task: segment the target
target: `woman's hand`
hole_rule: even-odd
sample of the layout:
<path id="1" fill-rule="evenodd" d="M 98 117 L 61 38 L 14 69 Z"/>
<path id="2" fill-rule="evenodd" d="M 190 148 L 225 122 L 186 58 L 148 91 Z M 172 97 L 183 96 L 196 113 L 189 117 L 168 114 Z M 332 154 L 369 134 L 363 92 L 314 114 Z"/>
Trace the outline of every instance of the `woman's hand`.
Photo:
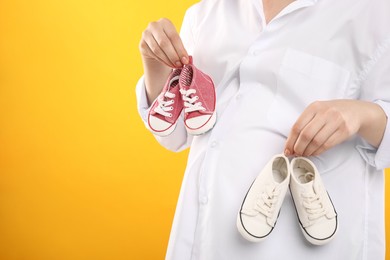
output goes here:
<path id="1" fill-rule="evenodd" d="M 172 68 L 178 68 L 188 63 L 188 55 L 184 47 L 179 35 L 171 21 L 165 18 L 163 18 L 157 21 L 149 23 L 149 25 L 143 33 L 139 46 L 139 48 L 144 61 L 149 59 L 156 60 Z"/>
<path id="2" fill-rule="evenodd" d="M 373 146 L 378 147 L 383 137 L 387 121 L 387 117 L 379 105 L 369 102 L 354 100 L 332 100 L 330 101 L 318 101 L 309 105 L 304 111 L 293 126 L 285 145 L 285 153 L 288 157 L 289 155 L 308 156 L 315 156 L 345 141 L 354 135 L 358 134 L 369 142 Z"/>
<path id="3" fill-rule="evenodd" d="M 179 68 L 188 63 L 189 59 L 188 55 L 184 47 L 181 39 L 172 22 L 165 18 L 163 18 L 158 21 L 151 22 L 143 33 L 139 46 L 144 69 L 144 75 L 147 99 L 149 104 L 159 95 L 163 87 L 172 68 Z"/>

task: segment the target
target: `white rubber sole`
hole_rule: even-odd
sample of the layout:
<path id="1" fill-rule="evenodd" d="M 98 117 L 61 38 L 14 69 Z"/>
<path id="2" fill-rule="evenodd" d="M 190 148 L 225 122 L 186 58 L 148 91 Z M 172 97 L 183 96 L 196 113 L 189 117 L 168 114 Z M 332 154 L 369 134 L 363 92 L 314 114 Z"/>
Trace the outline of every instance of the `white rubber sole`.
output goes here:
<path id="1" fill-rule="evenodd" d="M 242 237 L 251 242 L 257 243 L 262 241 L 268 237 L 268 235 L 265 236 L 260 238 L 256 237 L 253 236 L 248 233 L 242 225 L 240 215 L 240 213 L 239 212 L 237 216 L 237 220 L 236 222 L 237 228 L 239 232 L 242 236 Z"/>
<path id="2" fill-rule="evenodd" d="M 214 111 L 214 112 L 209 120 L 202 126 L 198 128 L 194 129 L 190 128 L 185 124 L 187 132 L 192 135 L 201 135 L 207 132 L 213 128 L 216 122 L 217 117 L 216 115 L 216 111 Z"/>
<path id="3" fill-rule="evenodd" d="M 318 245 L 319 246 L 324 245 L 330 242 L 334 237 L 337 232 L 338 229 L 336 228 L 335 232 L 332 235 L 332 236 L 326 239 L 316 239 L 308 235 L 302 227 L 301 225 L 300 227 L 302 232 L 304 236 L 307 241 L 314 245 Z"/>
<path id="4" fill-rule="evenodd" d="M 174 122 L 176 123 L 170 126 L 170 127 L 163 131 L 157 131 L 153 130 L 149 125 L 148 128 L 153 134 L 163 137 L 170 135 L 175 129 L 177 124 L 177 122 Z"/>

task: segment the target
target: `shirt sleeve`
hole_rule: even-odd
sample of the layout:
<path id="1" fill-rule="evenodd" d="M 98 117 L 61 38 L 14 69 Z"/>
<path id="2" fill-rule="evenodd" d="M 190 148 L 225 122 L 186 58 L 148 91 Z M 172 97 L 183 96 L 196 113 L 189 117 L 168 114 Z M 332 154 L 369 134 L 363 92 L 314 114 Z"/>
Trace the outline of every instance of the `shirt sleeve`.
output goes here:
<path id="1" fill-rule="evenodd" d="M 164 137 L 154 135 L 157 141 L 164 147 L 169 150 L 177 152 L 181 151 L 189 147 L 192 141 L 192 136 L 188 135 L 185 128 L 183 118 L 182 114 L 178 120 L 175 130 L 169 135 Z M 192 29 L 194 21 L 194 14 L 197 4 L 188 9 L 184 17 L 180 33 L 181 38 L 185 47 L 190 56 L 193 51 L 194 45 L 194 38 L 192 33 Z M 150 107 L 147 100 L 144 78 L 143 75 L 139 80 L 136 86 L 136 92 L 137 106 L 139 114 L 145 125 L 147 125 L 148 114 Z"/>
<path id="2" fill-rule="evenodd" d="M 364 159 L 371 165 L 379 170 L 390 167 L 390 123 L 388 119 L 390 115 L 390 38 L 379 46 L 371 61 L 373 65 L 371 67 L 365 79 L 362 84 L 361 95 L 361 99 L 364 100 L 374 102 L 380 106 L 387 116 L 387 120 L 385 132 L 381 142 L 378 148 L 376 148 L 367 143 L 363 138 L 360 138 L 357 147 L 358 150 Z"/>

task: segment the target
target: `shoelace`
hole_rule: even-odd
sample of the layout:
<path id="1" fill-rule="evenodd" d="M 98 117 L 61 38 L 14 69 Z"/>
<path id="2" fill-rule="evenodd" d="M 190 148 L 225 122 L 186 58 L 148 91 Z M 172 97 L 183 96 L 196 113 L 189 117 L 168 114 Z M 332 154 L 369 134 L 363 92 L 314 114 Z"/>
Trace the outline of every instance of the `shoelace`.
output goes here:
<path id="1" fill-rule="evenodd" d="M 309 192 L 311 193 L 303 193 L 302 195 L 304 202 L 303 200 L 303 205 L 305 208 L 308 215 L 309 220 L 313 221 L 323 216 L 327 213 L 322 201 L 322 200 L 319 194 L 315 194 L 314 192 Z M 306 181 L 310 181 L 314 179 L 314 174 L 310 172 L 308 172 L 302 177 L 304 177 Z"/>
<path id="2" fill-rule="evenodd" d="M 196 90 L 194 89 L 190 89 L 186 90 L 184 89 L 180 89 L 180 93 L 183 95 L 184 107 L 186 108 L 183 110 L 187 113 L 198 111 L 202 110 L 202 111 L 206 110 L 202 105 L 202 103 L 200 102 L 195 102 L 200 98 L 196 95 L 194 95 L 192 94 L 196 94 Z M 194 96 L 190 97 L 192 95 Z"/>
<path id="3" fill-rule="evenodd" d="M 274 212 L 276 203 L 278 201 L 279 193 L 280 195 L 280 190 L 275 188 L 272 186 L 267 186 L 265 192 L 261 194 L 257 201 L 256 205 L 256 209 L 261 213 L 266 216 L 270 218 Z"/>
<path id="4" fill-rule="evenodd" d="M 173 110 L 173 108 L 172 104 L 174 104 L 174 102 L 173 98 L 175 98 L 175 94 L 172 93 L 168 91 L 163 95 L 169 100 L 164 101 L 163 98 L 159 98 L 158 102 L 158 106 L 155 107 L 154 111 L 157 113 L 162 115 L 166 117 L 172 117 L 172 113 L 167 112 Z"/>
<path id="5" fill-rule="evenodd" d="M 158 98 L 158 106 L 153 110 L 157 113 L 162 115 L 166 117 L 173 117 L 172 113 L 169 113 L 169 111 L 172 111 L 174 102 L 173 98 L 175 98 L 175 94 L 168 91 L 172 88 L 177 87 L 178 87 L 180 75 L 180 71 L 178 70 L 174 72 L 174 76 L 171 79 L 169 83 L 169 87 L 165 94 L 161 97 Z"/>
<path id="6" fill-rule="evenodd" d="M 267 185 L 265 191 L 260 194 L 257 199 L 254 207 L 253 210 L 242 212 L 250 216 L 254 216 L 260 213 L 269 218 L 271 218 L 274 212 L 277 201 L 280 194 L 280 189 L 275 188 L 275 186 L 271 185 Z"/>
<path id="7" fill-rule="evenodd" d="M 306 209 L 306 211 L 308 215 L 309 220 L 315 220 L 325 215 L 326 215 L 326 211 L 321 200 L 320 196 L 317 194 L 311 193 L 313 194 L 302 194 L 303 199 L 304 197 L 303 205 Z"/>

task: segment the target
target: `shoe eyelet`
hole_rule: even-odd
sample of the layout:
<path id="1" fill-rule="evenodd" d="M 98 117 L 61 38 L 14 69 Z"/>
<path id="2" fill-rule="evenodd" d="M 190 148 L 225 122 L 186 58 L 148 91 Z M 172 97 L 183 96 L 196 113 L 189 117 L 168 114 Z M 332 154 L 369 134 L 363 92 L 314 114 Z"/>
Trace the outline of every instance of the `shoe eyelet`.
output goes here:
<path id="1" fill-rule="evenodd" d="M 171 113 L 167 116 L 171 118 L 173 115 Z"/>

